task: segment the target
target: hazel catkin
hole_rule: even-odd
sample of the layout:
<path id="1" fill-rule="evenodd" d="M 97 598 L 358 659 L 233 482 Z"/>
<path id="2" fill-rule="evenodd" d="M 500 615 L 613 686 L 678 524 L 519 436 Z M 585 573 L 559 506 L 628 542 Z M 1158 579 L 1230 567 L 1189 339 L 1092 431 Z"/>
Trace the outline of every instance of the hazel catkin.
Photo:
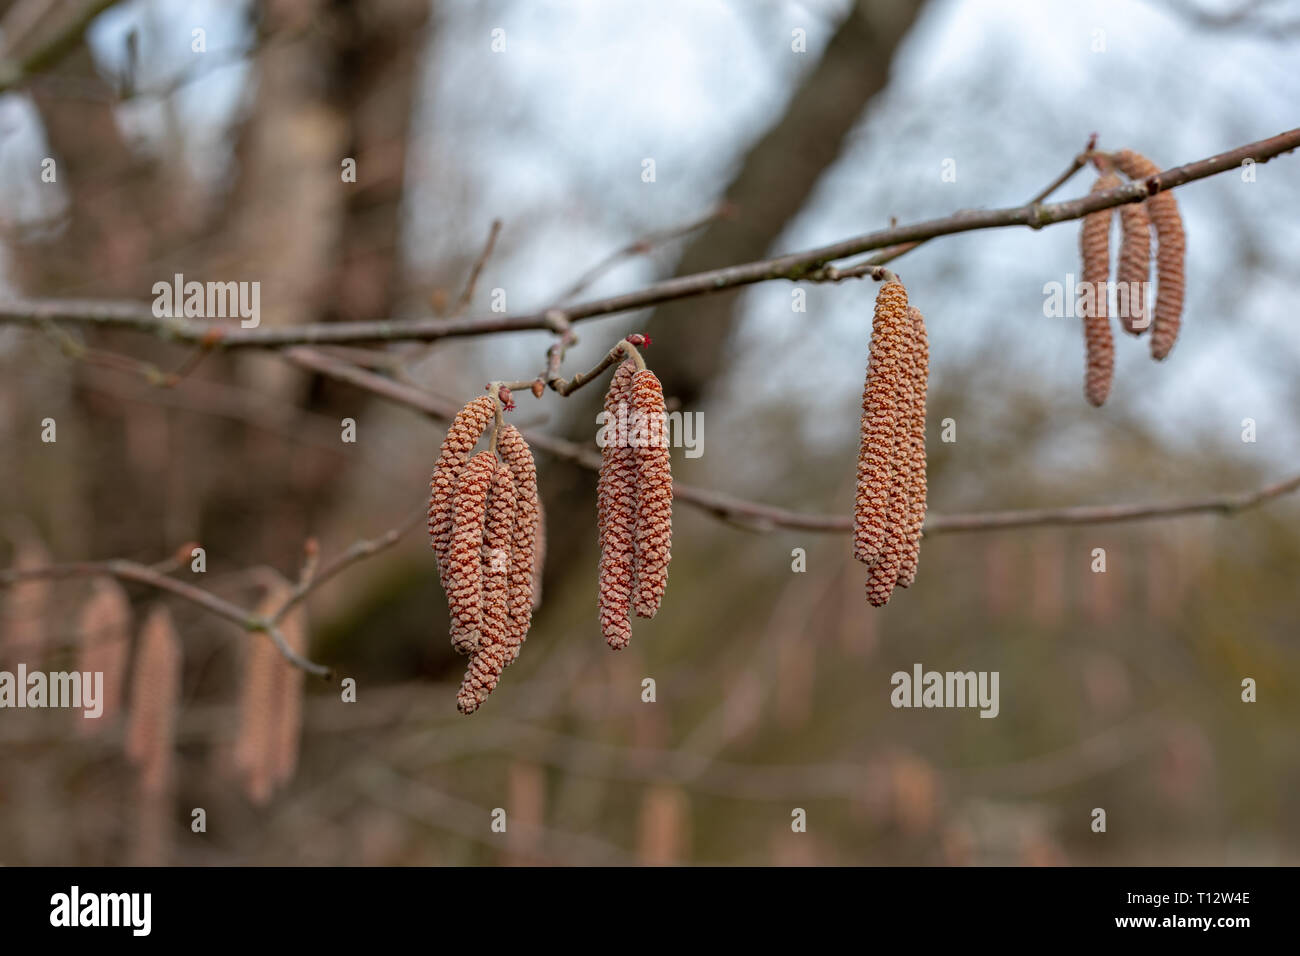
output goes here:
<path id="1" fill-rule="evenodd" d="M 605 398 L 605 438 L 597 489 L 598 529 L 600 548 L 598 607 L 601 629 L 607 643 L 614 650 L 625 648 L 630 641 L 631 631 L 628 615 L 635 584 L 634 576 L 636 465 L 634 450 L 628 443 L 625 430 L 632 378 L 636 370 L 635 364 L 630 359 L 621 364 L 615 372 Z"/>
<path id="2" fill-rule="evenodd" d="M 428 522 L 431 544 L 436 556 L 441 583 L 446 587 L 444 567 L 451 538 L 452 514 L 456 478 L 495 413 L 495 402 L 490 396 L 482 396 L 467 403 L 456 416 L 449 427 L 431 477 L 431 492 Z"/>
<path id="3" fill-rule="evenodd" d="M 1141 335 L 1150 326 L 1149 305 L 1146 301 L 1145 288 L 1150 272 L 1150 222 L 1144 203 L 1129 203 L 1119 207 L 1121 230 L 1121 245 L 1116 274 L 1117 300 L 1120 308 L 1118 317 L 1124 330 L 1130 334 Z"/>
<path id="4" fill-rule="evenodd" d="M 635 424 L 636 503 L 634 552 L 635 610 L 639 617 L 653 618 L 659 609 L 666 586 L 671 549 L 672 480 L 665 404 L 661 383 L 649 368 L 634 373 L 631 384 L 631 416 Z"/>
<path id="5" fill-rule="evenodd" d="M 897 454 L 898 395 L 905 381 L 904 355 L 910 353 L 912 332 L 906 292 L 901 282 L 891 279 L 883 284 L 876 299 L 869 359 L 863 397 L 854 525 L 855 559 L 871 565 L 878 560 L 890 527 L 890 491 Z"/>
<path id="6" fill-rule="evenodd" d="M 1080 234 L 1080 246 L 1082 261 L 1079 310 L 1083 322 L 1086 356 L 1085 395 L 1090 404 L 1099 407 L 1105 402 L 1111 388 L 1114 370 L 1114 343 L 1108 317 L 1108 285 L 1110 270 L 1109 239 L 1113 210 L 1108 208 L 1085 215 Z M 1095 193 L 1116 187 L 1121 183 L 1115 174 L 1108 172 L 1098 178 L 1091 191 Z"/>
<path id="7" fill-rule="evenodd" d="M 494 690 L 504 669 L 514 657 L 509 639 L 511 550 L 517 510 L 515 483 L 507 464 L 499 463 L 489 453 L 485 453 L 494 464 L 481 540 L 481 583 L 479 637 L 457 698 L 458 709 L 464 714 L 473 713 Z"/>
<path id="8" fill-rule="evenodd" d="M 121 709 L 121 695 L 130 648 L 131 609 L 127 595 L 115 578 L 94 578 L 91 596 L 82 608 L 79 617 L 80 641 L 78 671 L 103 674 L 102 709 L 99 719 L 83 719 L 78 721 L 79 734 L 90 737 L 111 724 Z"/>
<path id="9" fill-rule="evenodd" d="M 452 512 L 452 530 L 445 565 L 444 578 L 451 619 L 451 642 L 459 653 L 470 653 L 478 646 L 482 616 L 481 599 L 482 574 L 481 565 L 481 551 L 489 489 L 497 466 L 496 456 L 487 450 L 473 457 L 460 472 L 456 483 Z"/>
<path id="10" fill-rule="evenodd" d="M 532 590 L 531 608 L 535 612 L 542 604 L 543 584 L 546 550 L 546 512 L 540 493 L 537 501 L 538 509 L 537 530 L 534 546 L 535 551 L 533 563 Z"/>
<path id="11" fill-rule="evenodd" d="M 133 669 L 130 712 L 125 738 L 126 753 L 129 760 L 140 769 L 140 788 L 146 795 L 157 796 L 164 794 L 170 785 L 174 760 L 173 746 L 181 679 L 181 650 L 170 613 L 162 606 L 157 606 L 150 613 L 142 626 Z"/>
<path id="12" fill-rule="evenodd" d="M 1150 350 L 1154 359 L 1163 360 L 1173 347 L 1180 329 L 1185 279 L 1185 230 L 1177 202 L 1172 191 L 1161 191 L 1145 200 L 1148 215 L 1157 239 L 1156 260 L 1157 288 Z M 1113 155 L 1114 164 L 1132 180 L 1144 180 L 1156 175 L 1161 171 L 1150 159 L 1130 150 L 1123 150 Z"/>
<path id="13" fill-rule="evenodd" d="M 497 449 L 513 480 L 516 500 L 511 547 L 509 581 L 509 626 L 507 630 L 507 643 L 511 649 L 511 660 L 516 659 L 530 628 L 536 582 L 542 520 L 535 463 L 531 451 L 521 433 L 512 425 L 506 424 L 500 430 L 497 440 Z"/>
<path id="14" fill-rule="evenodd" d="M 303 672 L 288 661 L 267 635 L 252 635 L 246 649 L 241 690 L 239 724 L 234 752 L 235 768 L 242 780 L 244 791 L 251 803 L 265 805 L 276 789 L 291 780 L 297 762 L 303 690 Z M 297 604 L 280 622 L 279 631 L 288 646 L 298 654 L 307 651 L 305 611 Z M 258 616 L 269 619 L 291 597 L 294 589 L 290 583 L 277 575 L 258 605 Z"/>
<path id="15" fill-rule="evenodd" d="M 886 534 L 881 544 L 879 558 L 870 566 L 866 587 L 869 603 L 878 608 L 887 603 L 896 585 L 911 546 L 912 497 L 916 493 L 914 471 L 918 467 L 913 447 L 917 408 L 917 359 L 916 336 L 918 309 L 908 306 L 904 346 L 900 355 L 900 373 L 895 397 L 894 438 L 895 455 L 892 463 L 886 519 Z M 921 411 L 922 442 L 925 416 Z M 923 453 L 919 468 L 924 471 Z"/>
<path id="16" fill-rule="evenodd" d="M 910 403 L 909 448 L 911 459 L 907 494 L 909 505 L 907 520 L 907 536 L 897 580 L 898 586 L 910 587 L 918 570 L 920 544 L 927 507 L 926 407 L 928 390 L 929 356 L 928 336 L 922 313 L 916 307 L 909 307 L 909 316 L 913 326 Z"/>

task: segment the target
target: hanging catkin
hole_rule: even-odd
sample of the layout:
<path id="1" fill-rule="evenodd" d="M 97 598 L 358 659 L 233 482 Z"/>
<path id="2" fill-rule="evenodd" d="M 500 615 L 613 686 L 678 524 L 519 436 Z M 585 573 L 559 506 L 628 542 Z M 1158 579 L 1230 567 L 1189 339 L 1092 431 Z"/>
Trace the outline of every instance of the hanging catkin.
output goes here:
<path id="1" fill-rule="evenodd" d="M 112 723 L 121 710 L 121 694 L 130 648 L 131 609 L 126 593 L 114 578 L 96 578 L 92 583 L 92 593 L 79 613 L 79 658 L 77 669 L 83 673 L 102 673 L 102 712 L 99 718 L 78 720 L 78 730 L 83 736 L 93 735 Z"/>
<path id="2" fill-rule="evenodd" d="M 297 767 L 301 737 L 304 685 L 305 673 L 278 654 L 275 683 L 278 706 L 272 744 L 272 781 L 275 787 L 283 787 L 291 780 Z M 308 634 L 304 607 L 300 603 L 284 617 L 279 629 L 289 648 L 301 656 L 308 652 Z"/>
<path id="3" fill-rule="evenodd" d="M 131 690 L 131 706 L 125 740 L 126 753 L 129 760 L 140 769 L 140 786 L 145 795 L 160 796 L 168 790 L 172 775 L 174 734 L 181 679 L 181 650 L 170 614 L 164 606 L 154 607 L 144 622 L 136 651 Z"/>
<path id="4" fill-rule="evenodd" d="M 891 279 L 883 284 L 876 299 L 869 359 L 862 406 L 860 451 L 858 460 L 854 531 L 855 558 L 870 565 L 878 559 L 889 531 L 890 491 L 897 454 L 898 395 L 905 382 L 904 357 L 911 352 L 912 327 L 908 312 L 907 294 L 901 282 Z"/>
<path id="5" fill-rule="evenodd" d="M 534 611 L 538 609 L 542 602 L 542 588 L 544 572 L 546 551 L 546 514 L 544 504 L 539 493 L 538 500 L 538 522 L 534 548 L 535 548 L 532 582 L 532 597 L 531 606 Z"/>
<path id="6" fill-rule="evenodd" d="M 896 405 L 893 440 L 895 452 L 888 494 L 887 528 L 878 559 L 870 567 L 866 587 L 869 603 L 878 608 L 887 602 L 897 583 L 910 538 L 911 499 L 914 461 L 912 450 L 915 408 L 916 365 L 915 326 L 912 317 L 914 309 L 908 306 L 905 344 L 900 355 L 900 373 L 895 397 Z"/>
<path id="7" fill-rule="evenodd" d="M 19 662 L 25 662 L 30 669 L 39 669 L 46 654 L 53 586 L 49 579 L 34 577 L 18 581 L 10 588 L 7 605 L 0 607 L 0 662 L 0 669 L 14 669 Z M 23 571 L 46 566 L 52 563 L 51 554 L 36 535 L 24 535 L 16 541 L 13 566 L 15 570 Z"/>
<path id="8" fill-rule="evenodd" d="M 661 384 L 652 371 L 644 368 L 633 375 L 631 386 L 631 417 L 635 424 L 636 502 L 634 562 L 635 595 L 634 604 L 637 616 L 652 619 L 659 609 L 666 586 L 671 549 L 672 480 L 665 404 Z"/>
<path id="9" fill-rule="evenodd" d="M 251 635 L 246 644 L 240 706 L 240 719 L 234 754 L 235 767 L 242 779 L 246 795 L 253 804 L 266 804 L 276 788 L 288 782 L 296 765 L 301 724 L 302 672 L 287 661 L 267 635 Z M 280 634 L 293 651 L 306 652 L 306 629 L 303 609 L 300 604 L 288 613 L 279 625 Z M 269 618 L 290 598 L 293 589 L 289 582 L 277 577 L 256 609 L 259 616 Z"/>
<path id="10" fill-rule="evenodd" d="M 1109 239 L 1113 210 L 1108 208 L 1091 213 L 1084 217 L 1080 235 L 1080 245 L 1082 261 L 1080 314 L 1083 320 L 1086 354 L 1085 396 L 1091 405 L 1101 406 L 1110 392 L 1114 371 L 1114 343 L 1108 317 L 1108 298 L 1107 289 L 1110 271 Z M 1116 175 L 1108 172 L 1098 178 L 1092 188 L 1093 193 L 1120 186 L 1120 181 Z"/>
<path id="11" fill-rule="evenodd" d="M 1162 191 L 1145 200 L 1150 221 L 1155 230 L 1157 242 L 1156 260 L 1157 290 L 1152 329 L 1151 350 L 1153 358 L 1161 360 L 1166 357 L 1176 341 L 1181 322 L 1185 276 L 1185 234 L 1182 218 L 1172 191 Z M 1123 150 L 1113 155 L 1114 164 L 1132 180 L 1142 180 L 1158 174 L 1160 169 L 1148 158 L 1130 150 Z"/>
<path id="12" fill-rule="evenodd" d="M 506 424 L 498 432 L 497 449 L 513 480 L 516 500 L 511 546 L 509 580 L 509 624 L 505 641 L 511 649 L 511 660 L 517 658 L 529 630 L 534 602 L 534 590 L 539 560 L 538 548 L 541 525 L 541 515 L 535 463 L 531 451 L 520 432 L 512 425 Z"/>
<path id="13" fill-rule="evenodd" d="M 512 562 L 511 551 L 517 508 L 515 484 L 508 466 L 503 463 L 495 466 L 492 476 L 481 543 L 481 575 L 482 579 L 480 637 L 466 672 L 457 700 L 458 709 L 464 714 L 473 713 L 493 691 L 503 670 L 513 658 L 515 650 L 510 641 L 510 574 Z"/>
<path id="14" fill-rule="evenodd" d="M 1140 336 L 1150 325 L 1144 288 L 1150 275 L 1150 222 L 1144 203 L 1129 203 L 1119 207 L 1122 240 L 1116 275 L 1117 299 L 1122 308 L 1118 317 L 1125 331 Z"/>
<path id="15" fill-rule="evenodd" d="M 484 524 L 489 488 L 497 466 L 496 456 L 485 450 L 473 457 L 459 473 L 454 493 L 452 530 L 444 571 L 444 585 L 450 609 L 452 646 L 460 653 L 471 653 L 479 644 L 481 616 L 481 550 L 484 534 Z"/>
<path id="16" fill-rule="evenodd" d="M 456 478 L 495 413 L 495 402 L 490 396 L 481 396 L 466 404 L 451 423 L 431 478 L 431 493 L 428 521 L 431 544 L 436 556 L 440 579 L 446 588 L 444 567 L 451 538 L 452 512 Z"/>
<path id="17" fill-rule="evenodd" d="M 922 314 L 916 307 L 908 307 L 913 329 L 913 337 L 910 442 L 911 464 L 908 493 L 909 509 L 907 523 L 907 542 L 898 576 L 898 585 L 909 588 L 917 573 L 921 537 L 927 506 L 926 410 L 928 386 L 929 362 L 928 336 Z"/>
<path id="18" fill-rule="evenodd" d="M 598 483 L 598 526 L 600 550 L 598 609 L 602 633 L 611 649 L 622 649 L 629 644 L 631 633 L 628 617 L 632 594 L 635 588 L 634 572 L 636 471 L 635 450 L 629 446 L 625 430 L 632 378 L 636 370 L 635 364 L 629 360 L 620 365 L 613 376 L 605 400 L 606 434 Z"/>
<path id="19" fill-rule="evenodd" d="M 264 804 L 270 798 L 273 777 L 270 757 L 275 717 L 276 658 L 281 657 L 267 635 L 254 634 L 245 641 L 238 730 L 234 752 L 235 768 L 241 779 L 246 796 L 255 804 Z M 258 616 L 265 616 L 277 610 L 272 590 L 258 607 Z"/>

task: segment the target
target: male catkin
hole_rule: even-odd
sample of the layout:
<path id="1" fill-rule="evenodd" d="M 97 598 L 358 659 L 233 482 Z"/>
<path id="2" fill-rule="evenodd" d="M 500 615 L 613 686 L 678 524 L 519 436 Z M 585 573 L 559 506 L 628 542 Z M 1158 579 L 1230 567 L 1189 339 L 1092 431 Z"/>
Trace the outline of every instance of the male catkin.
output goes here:
<path id="1" fill-rule="evenodd" d="M 482 396 L 467 403 L 456 416 L 449 428 L 431 477 L 431 493 L 428 521 L 431 545 L 436 555 L 441 584 L 446 587 L 444 568 L 451 537 L 453 499 L 456 480 L 469 455 L 480 439 L 488 423 L 495 416 L 495 402 L 490 396 Z"/>
<path id="2" fill-rule="evenodd" d="M 239 722 L 234 752 L 234 766 L 242 781 L 245 794 L 253 804 L 265 804 L 270 798 L 273 786 L 272 741 L 275 731 L 277 658 L 282 657 L 267 636 L 254 633 L 245 643 L 239 714 Z M 282 587 L 270 588 L 258 606 L 258 616 L 268 616 L 278 608 L 277 598 L 287 591 Z"/>
<path id="3" fill-rule="evenodd" d="M 927 508 L 926 408 L 928 387 L 929 359 L 928 337 L 922 313 L 914 307 L 908 307 L 913 330 L 911 407 L 910 411 L 909 446 L 911 458 L 908 492 L 907 538 L 898 575 L 898 585 L 907 588 L 914 581 L 918 566 L 921 537 Z"/>
<path id="4" fill-rule="evenodd" d="M 140 769 L 140 788 L 148 796 L 162 796 L 170 786 L 173 768 L 173 744 L 181 680 L 181 651 L 170 613 L 162 606 L 157 606 L 150 613 L 143 624 L 136 652 L 131 689 L 131 706 L 125 739 L 127 758 Z"/>
<path id="5" fill-rule="evenodd" d="M 78 732 L 84 736 L 94 735 L 113 721 L 121 710 L 121 696 L 130 648 L 131 609 L 126 593 L 114 578 L 95 578 L 92 584 L 92 594 L 81 610 L 79 617 L 80 641 L 78 671 L 103 674 L 103 704 L 100 718 L 78 720 Z"/>
<path id="6" fill-rule="evenodd" d="M 1173 347 L 1180 329 L 1185 279 L 1185 231 L 1177 202 L 1172 191 L 1163 191 L 1144 200 L 1150 220 L 1155 230 L 1157 242 L 1156 258 L 1157 290 L 1152 329 L 1151 350 L 1154 359 L 1163 360 Z M 1123 150 L 1113 155 L 1114 164 L 1132 180 L 1144 180 L 1156 175 L 1161 171 L 1151 160 L 1130 150 Z"/>
<path id="7" fill-rule="evenodd" d="M 598 527 L 600 550 L 598 609 L 602 633 L 611 649 L 623 649 L 629 644 L 631 633 L 628 617 L 632 594 L 635 587 L 634 574 L 636 470 L 635 451 L 629 444 L 619 422 L 626 421 L 632 379 L 637 367 L 631 360 L 620 365 L 613 376 L 605 398 L 606 434 L 598 483 Z"/>
<path id="8" fill-rule="evenodd" d="M 854 526 L 855 558 L 869 565 L 878 560 L 890 527 L 890 492 L 898 450 L 897 443 L 899 402 L 897 397 L 905 383 L 904 357 L 911 354 L 913 334 L 906 290 L 895 278 L 883 284 L 876 299 L 869 359 L 863 396 Z"/>
<path id="9" fill-rule="evenodd" d="M 909 545 L 914 461 L 912 447 L 915 409 L 916 369 L 915 325 L 912 315 L 916 310 L 908 306 L 904 347 L 900 355 L 900 373 L 897 390 L 894 435 L 895 455 L 888 494 L 887 529 L 878 558 L 870 567 L 866 587 L 869 603 L 874 607 L 884 606 L 895 588 Z"/>
<path id="10" fill-rule="evenodd" d="M 474 712 L 494 690 L 504 669 L 514 657 L 514 650 L 508 638 L 510 623 L 510 574 L 512 563 L 511 551 L 517 511 L 515 484 L 508 466 L 501 462 L 493 468 L 481 543 L 481 614 L 478 641 L 458 694 L 457 705 L 460 712 L 467 715 Z"/>
<path id="11" fill-rule="evenodd" d="M 1119 317 L 1125 332 L 1140 336 L 1149 327 L 1148 305 L 1145 299 L 1145 286 L 1150 276 L 1150 221 L 1144 203 L 1129 203 L 1119 207 L 1122 239 L 1116 276 L 1118 300 L 1122 306 Z"/>
<path id="12" fill-rule="evenodd" d="M 1085 215 L 1080 234 L 1080 245 L 1082 261 L 1079 310 L 1083 321 L 1086 355 L 1085 395 L 1090 404 L 1100 407 L 1105 401 L 1111 388 L 1114 370 L 1114 343 L 1108 317 L 1108 286 L 1110 270 L 1109 239 L 1113 210 L 1108 208 Z M 1108 171 L 1098 178 L 1091 189 L 1094 193 L 1120 186 L 1119 178 Z"/>
<path id="13" fill-rule="evenodd" d="M 234 753 L 235 767 L 242 779 L 246 796 L 254 804 L 265 804 L 276 789 L 290 781 L 296 766 L 301 728 L 303 673 L 282 655 L 267 635 L 250 635 L 244 659 L 244 674 L 241 686 L 240 717 Z M 306 653 L 306 622 L 303 607 L 299 604 L 287 614 L 279 625 L 280 634 L 291 649 L 299 653 Z M 293 586 L 278 575 L 258 605 L 257 615 L 269 619 L 292 596 Z"/>
<path id="14" fill-rule="evenodd" d="M 481 599 L 482 576 L 481 553 L 489 488 L 497 467 L 496 456 L 487 450 L 471 458 L 458 475 L 452 513 L 452 530 L 444 571 L 445 588 L 450 609 L 452 646 L 460 653 L 470 653 L 478 646 L 482 616 Z"/>
<path id="15" fill-rule="evenodd" d="M 652 619 L 658 611 L 666 587 L 671 550 L 672 481 L 665 403 L 661 383 L 652 371 L 644 369 L 634 373 L 631 384 L 632 419 L 635 423 L 636 499 L 634 565 L 636 588 L 634 604 L 637 616 Z"/>
<path id="16" fill-rule="evenodd" d="M 541 513 L 535 464 L 531 451 L 521 433 L 512 425 L 506 424 L 500 429 L 497 439 L 497 449 L 513 480 L 516 498 L 516 511 L 513 524 L 509 581 L 509 610 L 510 622 L 506 637 L 512 651 L 511 660 L 517 657 L 530 628 L 534 599 L 534 590 L 540 561 Z"/>

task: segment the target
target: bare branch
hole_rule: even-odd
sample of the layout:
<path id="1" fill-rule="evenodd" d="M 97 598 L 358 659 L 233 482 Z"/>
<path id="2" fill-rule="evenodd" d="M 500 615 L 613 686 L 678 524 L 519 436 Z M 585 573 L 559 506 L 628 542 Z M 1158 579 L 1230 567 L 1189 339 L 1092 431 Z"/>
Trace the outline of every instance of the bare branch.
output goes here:
<path id="1" fill-rule="evenodd" d="M 975 230 L 1023 226 L 1035 229 L 1080 218 L 1092 212 L 1142 200 L 1151 195 L 1233 169 L 1248 159 L 1260 164 L 1300 146 L 1299 128 L 1195 162 L 1167 170 L 1147 179 L 1052 205 L 1033 201 L 1017 207 L 992 210 L 965 210 L 944 218 L 886 229 L 805 251 L 661 281 L 637 291 L 576 304 L 562 310 L 569 323 L 631 311 L 665 302 L 704 295 L 769 280 L 802 280 L 829 263 L 874 250 Z M 129 302 L 30 300 L 0 301 L 0 321 L 31 325 L 46 321 L 62 321 L 148 332 L 173 341 L 199 344 L 215 348 L 282 348 L 287 346 L 389 341 L 430 341 L 443 338 L 554 328 L 551 310 L 524 314 L 453 319 L 414 319 L 310 324 L 275 328 L 244 328 L 185 318 L 157 318 L 149 305 Z"/>
<path id="2" fill-rule="evenodd" d="M 1091 506 L 927 516 L 924 535 L 1037 526 L 1112 523 L 1204 513 L 1233 514 L 1300 489 L 1300 474 L 1257 490 L 1163 503 Z M 852 529 L 853 515 L 822 515 L 799 512 L 744 500 L 724 493 L 673 482 L 673 498 L 756 532 L 785 528 L 823 533 L 847 533 Z M 311 349 L 293 348 L 284 354 L 297 365 L 350 383 L 400 405 L 404 405 L 441 420 L 450 420 L 458 409 L 421 390 L 331 359 Z M 563 460 L 594 471 L 600 468 L 600 455 L 596 450 L 546 434 L 522 431 L 529 444 Z M 608 354 L 598 368 L 610 366 L 617 349 Z"/>

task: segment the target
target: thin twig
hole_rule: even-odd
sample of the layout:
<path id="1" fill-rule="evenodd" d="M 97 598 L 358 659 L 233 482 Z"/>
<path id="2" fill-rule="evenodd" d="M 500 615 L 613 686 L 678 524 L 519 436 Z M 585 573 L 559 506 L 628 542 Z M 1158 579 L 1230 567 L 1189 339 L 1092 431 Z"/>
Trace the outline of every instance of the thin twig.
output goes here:
<path id="1" fill-rule="evenodd" d="M 337 557 L 310 575 L 303 575 L 286 602 L 272 614 L 269 620 L 272 625 L 278 625 L 291 610 L 303 601 L 315 590 L 353 564 L 378 553 L 396 544 L 404 535 L 417 526 L 425 516 L 425 505 L 422 506 L 399 525 L 374 538 L 356 541 Z"/>
<path id="2" fill-rule="evenodd" d="M 1089 156 L 1096 147 L 1097 133 L 1092 133 L 1083 151 L 1076 155 L 1069 166 L 1062 173 L 1035 196 L 1029 200 L 1030 204 L 1041 202 L 1063 185 L 1087 164 Z"/>
<path id="3" fill-rule="evenodd" d="M 477 282 L 487 262 L 492 254 L 502 226 L 501 220 L 495 218 L 491 225 L 488 238 L 479 256 L 472 267 L 465 286 L 452 314 L 459 317 L 472 301 Z"/>
<path id="4" fill-rule="evenodd" d="M 651 252 L 656 246 L 685 237 L 714 222 L 733 214 L 732 204 L 724 202 L 705 216 L 688 224 L 650 233 L 611 253 L 580 276 L 564 291 L 555 297 L 555 302 L 561 304 L 570 300 L 588 289 L 604 274 L 624 260 Z"/>

